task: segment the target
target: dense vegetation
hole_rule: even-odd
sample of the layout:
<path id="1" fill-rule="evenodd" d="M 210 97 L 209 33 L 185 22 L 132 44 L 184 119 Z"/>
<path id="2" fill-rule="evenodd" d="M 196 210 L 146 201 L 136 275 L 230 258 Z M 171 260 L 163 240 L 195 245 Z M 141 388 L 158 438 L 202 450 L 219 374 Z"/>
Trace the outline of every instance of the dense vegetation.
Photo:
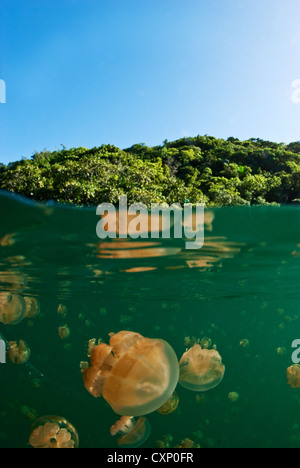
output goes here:
<path id="1" fill-rule="evenodd" d="M 263 204 L 270 203 L 286 204 L 299 201 L 300 197 L 300 141 L 288 144 L 252 139 L 241 141 L 232 137 L 225 140 L 207 136 L 199 136 L 192 138 L 185 138 L 172 142 L 165 141 L 161 146 L 148 147 L 144 144 L 137 144 L 128 149 L 122 150 L 110 144 L 91 149 L 81 148 L 51 152 L 45 151 L 33 155 L 31 159 L 26 159 L 7 165 L 0 165 L 0 188 L 40 201 L 53 200 L 60 202 L 84 205 L 96 205 L 103 202 L 117 203 L 120 195 L 126 194 L 129 203 L 140 202 L 147 204 L 155 203 L 192 203 L 203 202 L 210 206 Z"/>

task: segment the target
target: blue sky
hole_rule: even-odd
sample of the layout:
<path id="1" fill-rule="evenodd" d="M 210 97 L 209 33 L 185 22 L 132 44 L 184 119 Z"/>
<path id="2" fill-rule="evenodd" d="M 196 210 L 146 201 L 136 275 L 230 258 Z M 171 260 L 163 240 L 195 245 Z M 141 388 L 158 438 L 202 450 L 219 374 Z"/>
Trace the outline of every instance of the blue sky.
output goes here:
<path id="1" fill-rule="evenodd" d="M 26 0 L 0 0 L 1 27 L 0 36 L 0 78 L 6 82 L 6 104 L 0 103 L 0 161 L 7 163 L 46 149 L 52 151 L 64 145 L 68 148 L 82 146 L 90 148 L 107 142 L 123 148 L 142 142 L 150 146 L 161 144 L 164 139 L 171 141 L 182 137 L 208 134 L 221 138 L 232 136 L 242 139 L 256 137 L 285 143 L 300 140 L 300 104 L 292 101 L 292 83 L 300 77 L 300 32 L 299 28 L 300 0 Z"/>

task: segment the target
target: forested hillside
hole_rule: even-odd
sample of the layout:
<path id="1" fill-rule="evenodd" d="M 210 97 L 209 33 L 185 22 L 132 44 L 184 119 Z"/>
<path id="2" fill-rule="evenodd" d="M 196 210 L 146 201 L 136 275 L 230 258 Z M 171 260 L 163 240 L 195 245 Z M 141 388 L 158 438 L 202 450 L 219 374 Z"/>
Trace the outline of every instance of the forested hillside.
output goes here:
<path id="1" fill-rule="evenodd" d="M 0 166 L 0 188 L 40 201 L 54 200 L 60 202 L 81 205 L 96 205 L 103 202 L 117 203 L 120 195 L 127 195 L 129 203 L 140 202 L 149 205 L 153 203 L 189 203 L 205 202 L 208 206 L 265 204 L 269 203 L 288 204 L 297 202 L 300 198 L 300 141 L 288 144 L 271 142 L 252 138 L 244 142 L 232 137 L 225 140 L 207 136 L 199 136 L 192 138 L 185 138 L 172 142 L 164 141 L 161 146 L 148 147 L 144 144 L 137 144 L 127 149 L 123 150 L 111 145 L 104 145 L 92 149 L 80 148 L 58 150 L 53 152 L 45 151 L 35 154 L 29 159 L 23 159 L 17 162 Z"/>

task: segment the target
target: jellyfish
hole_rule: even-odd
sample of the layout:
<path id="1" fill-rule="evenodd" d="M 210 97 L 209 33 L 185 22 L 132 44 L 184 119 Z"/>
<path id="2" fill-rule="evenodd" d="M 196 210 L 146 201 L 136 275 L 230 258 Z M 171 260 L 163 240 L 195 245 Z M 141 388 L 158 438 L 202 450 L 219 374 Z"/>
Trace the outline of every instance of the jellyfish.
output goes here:
<path id="1" fill-rule="evenodd" d="M 239 399 L 240 398 L 238 393 L 236 392 L 230 392 L 228 395 L 229 402 L 230 400 L 233 403 L 237 402 Z"/>
<path id="2" fill-rule="evenodd" d="M 26 305 L 26 309 L 25 316 L 28 318 L 35 318 L 40 312 L 40 306 L 38 300 L 32 297 L 24 297 L 24 298 Z"/>
<path id="3" fill-rule="evenodd" d="M 58 327 L 58 333 L 59 337 L 63 340 L 67 339 L 70 335 L 70 330 L 67 324 L 66 325 Z"/>
<path id="4" fill-rule="evenodd" d="M 36 390 L 37 390 L 43 387 L 42 381 L 41 379 L 36 377 L 37 378 L 33 378 L 31 382 L 32 387 Z"/>
<path id="5" fill-rule="evenodd" d="M 11 233 L 3 236 L 0 240 L 0 246 L 5 247 L 11 246 L 15 244 L 16 240 L 15 238 L 16 234 L 15 233 Z"/>
<path id="6" fill-rule="evenodd" d="M 175 391 L 164 405 L 157 410 L 157 412 L 163 415 L 168 415 L 175 411 L 177 409 L 179 402 L 179 397 L 176 391 Z"/>
<path id="7" fill-rule="evenodd" d="M 240 347 L 245 348 L 249 347 L 249 343 L 250 344 L 248 339 L 241 339 L 239 345 L 240 343 Z"/>
<path id="8" fill-rule="evenodd" d="M 110 334 L 110 344 L 101 343 L 93 348 L 90 360 L 90 366 L 83 373 L 84 386 L 96 398 L 102 396 L 116 413 L 122 416 L 141 416 L 155 411 L 163 405 L 172 395 L 178 382 L 179 372 L 178 360 L 174 351 L 165 340 L 144 338 L 140 333 L 122 331 L 116 334 Z"/>
<path id="9" fill-rule="evenodd" d="M 205 349 L 211 348 L 212 344 L 212 340 L 210 338 L 204 337 L 200 340 L 200 343 L 199 343 L 202 348 Z"/>
<path id="10" fill-rule="evenodd" d="M 0 292 L 0 322 L 7 324 L 13 325 L 17 324 L 22 321 L 25 316 L 26 312 L 26 303 L 23 297 L 19 295 L 8 292 Z"/>
<path id="11" fill-rule="evenodd" d="M 195 443 L 194 441 L 188 438 L 184 438 L 186 439 L 182 440 L 180 444 L 175 447 L 176 448 L 185 448 L 183 449 L 192 448 L 200 448 L 200 445 Z"/>
<path id="12" fill-rule="evenodd" d="M 60 303 L 57 309 L 57 313 L 60 315 L 65 316 L 67 315 L 67 307 L 65 305 L 61 304 Z"/>
<path id="13" fill-rule="evenodd" d="M 195 396 L 195 400 L 197 404 L 206 404 L 208 400 L 206 396 L 203 394 L 198 394 Z"/>
<path id="14" fill-rule="evenodd" d="M 30 432 L 29 444 L 35 448 L 78 448 L 79 444 L 79 439 L 77 431 L 72 424 L 68 422 L 65 418 L 57 416 L 45 416 L 36 420 L 33 425 Z"/>
<path id="15" fill-rule="evenodd" d="M 187 336 L 184 339 L 184 346 L 187 348 L 189 348 L 199 343 L 199 341 L 196 337 L 192 336 L 193 337 Z"/>
<path id="16" fill-rule="evenodd" d="M 287 369 L 287 382 L 291 387 L 292 388 L 300 388 L 300 365 L 296 364 L 293 365 Z"/>
<path id="17" fill-rule="evenodd" d="M 120 434 L 120 437 L 118 439 L 118 445 L 124 448 L 137 448 L 141 446 L 147 440 L 149 436 L 151 431 L 149 422 L 146 418 L 142 417 L 136 420 L 134 417 L 126 416 L 122 416 L 120 420 L 119 420 L 111 427 L 110 431 L 112 436 L 115 436 L 116 434 Z"/>
<path id="18" fill-rule="evenodd" d="M 22 405 L 20 408 L 20 412 L 25 418 L 31 420 L 29 421 L 33 421 L 36 420 L 37 416 L 37 413 L 35 409 L 31 408 L 26 405 Z"/>
<path id="19" fill-rule="evenodd" d="M 200 345 L 197 344 L 184 353 L 179 363 L 180 372 L 179 383 L 184 387 L 192 391 L 203 392 L 210 390 L 218 386 L 222 382 L 225 371 L 225 367 L 222 363 L 222 359 L 219 353 L 214 349 L 202 349 Z"/>
<path id="20" fill-rule="evenodd" d="M 159 448 L 170 448 L 172 443 L 173 443 L 174 439 L 174 437 L 170 434 L 166 434 L 162 436 L 161 439 L 156 441 L 156 446 Z"/>
<path id="21" fill-rule="evenodd" d="M 284 347 L 278 347 L 276 350 L 277 355 L 279 356 L 283 356 L 287 353 L 287 349 Z"/>
<path id="22" fill-rule="evenodd" d="M 20 342 L 14 341 L 9 341 L 8 344 L 8 349 L 7 354 L 10 361 L 14 364 L 23 364 L 28 361 L 31 352 L 30 349 L 25 341 L 21 340 L 18 341 Z"/>

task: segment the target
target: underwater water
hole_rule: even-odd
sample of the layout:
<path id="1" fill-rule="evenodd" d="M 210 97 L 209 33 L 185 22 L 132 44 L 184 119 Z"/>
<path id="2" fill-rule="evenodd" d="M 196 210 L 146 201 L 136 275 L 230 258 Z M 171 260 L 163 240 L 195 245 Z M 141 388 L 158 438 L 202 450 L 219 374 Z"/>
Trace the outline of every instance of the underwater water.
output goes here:
<path id="1" fill-rule="evenodd" d="M 57 415 L 66 418 L 78 431 L 80 448 L 118 448 L 117 439 L 110 435 L 110 428 L 119 418 L 103 398 L 95 398 L 84 388 L 80 363 L 87 360 L 88 341 L 94 337 L 108 343 L 109 333 L 124 330 L 132 330 L 150 338 L 161 338 L 172 346 L 179 359 L 189 346 L 205 337 L 215 344 L 226 367 L 224 379 L 218 387 L 204 393 L 190 391 L 178 385 L 179 406 L 172 414 L 162 415 L 155 411 L 147 416 L 151 429 L 150 436 L 143 446 L 154 448 L 166 439 L 173 448 L 187 437 L 204 448 L 277 447 L 300 447 L 300 389 L 293 389 L 287 384 L 286 371 L 292 364 L 292 342 L 300 337 L 300 211 L 298 207 L 236 207 L 205 210 L 205 244 L 201 250 L 185 250 L 183 240 L 99 240 L 96 235 L 96 209 L 58 206 L 53 204 L 34 204 L 19 197 L 1 193 L 0 198 L 1 221 L 0 230 L 0 291 L 36 298 L 40 305 L 40 312 L 36 317 L 24 319 L 15 325 L 0 323 L 0 335 L 6 342 L 24 340 L 32 350 L 27 363 L 17 365 L 9 361 L 0 365 L 0 448 L 28 447 L 31 426 L 36 418 L 46 415 Z M 71 333 L 67 336 L 59 335 L 59 327 L 66 326 Z"/>

